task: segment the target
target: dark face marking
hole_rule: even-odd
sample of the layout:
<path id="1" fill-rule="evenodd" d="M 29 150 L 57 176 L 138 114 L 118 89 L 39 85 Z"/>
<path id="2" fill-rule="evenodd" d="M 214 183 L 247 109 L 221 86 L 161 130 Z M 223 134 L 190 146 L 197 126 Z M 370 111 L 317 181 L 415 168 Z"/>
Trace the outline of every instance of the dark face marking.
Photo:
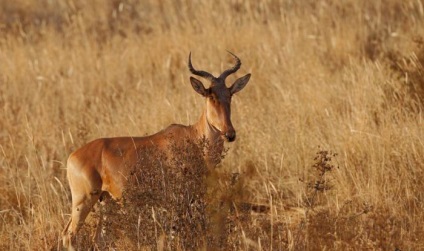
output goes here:
<path id="1" fill-rule="evenodd" d="M 212 84 L 208 90 L 207 103 L 207 120 L 216 130 L 220 131 L 221 135 L 227 140 L 231 142 L 235 140 L 235 131 L 231 121 L 231 98 L 232 96 L 230 90 L 223 84 Z"/>

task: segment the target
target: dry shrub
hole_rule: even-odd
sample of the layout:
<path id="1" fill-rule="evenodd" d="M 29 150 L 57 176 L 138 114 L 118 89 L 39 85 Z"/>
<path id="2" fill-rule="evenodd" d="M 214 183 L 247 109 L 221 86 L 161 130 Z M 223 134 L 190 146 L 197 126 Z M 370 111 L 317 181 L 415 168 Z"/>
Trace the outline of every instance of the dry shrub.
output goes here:
<path id="1" fill-rule="evenodd" d="M 97 218 L 105 218 L 102 228 L 103 232 L 100 244 L 103 248 L 107 247 L 122 250 L 156 250 L 160 248 L 167 250 L 198 250 L 205 246 L 205 237 L 207 223 L 205 210 L 206 204 L 205 199 L 206 189 L 204 180 L 207 173 L 207 168 L 204 162 L 202 151 L 204 143 L 198 144 L 185 139 L 183 143 L 173 143 L 169 155 L 153 147 L 138 150 L 138 159 L 131 173 L 122 199 L 118 202 L 113 202 L 109 198 Z"/>
<path id="2" fill-rule="evenodd" d="M 214 187 L 218 185 L 214 177 L 207 174 L 214 171 L 207 168 L 204 159 L 204 149 L 210 149 L 208 142 L 204 140 L 194 142 L 188 139 L 177 141 L 170 139 L 172 143 L 168 153 L 153 147 L 138 149 L 138 161 L 132 168 L 122 199 L 117 202 L 106 196 L 104 201 L 94 216 L 94 224 L 88 225 L 83 235 L 93 236 L 98 228 L 100 232 L 99 238 L 93 243 L 86 236 L 77 241 L 77 246 L 84 249 L 94 245 L 101 250 L 107 248 L 116 248 L 120 250 L 200 250 L 207 247 L 218 247 L 225 243 L 225 222 L 218 221 L 217 214 L 226 216 L 220 200 L 216 198 L 217 194 L 208 193 L 207 185 Z"/>

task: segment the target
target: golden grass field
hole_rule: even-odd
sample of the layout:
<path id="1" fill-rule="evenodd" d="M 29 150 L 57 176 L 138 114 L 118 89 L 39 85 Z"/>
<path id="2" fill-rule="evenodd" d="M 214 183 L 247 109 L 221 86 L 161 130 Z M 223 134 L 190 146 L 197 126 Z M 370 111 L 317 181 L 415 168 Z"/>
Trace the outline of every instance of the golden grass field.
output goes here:
<path id="1" fill-rule="evenodd" d="M 243 220 L 235 218 L 236 231 L 228 236 L 228 250 L 424 250 L 424 0 L 355 1 L 275 0 L 251 1 L 116 0 L 106 1 L 61 0 L 53 1 L 0 1 L 0 250 L 56 250 L 71 209 L 71 197 L 66 176 L 66 159 L 72 151 L 93 139 L 103 137 L 152 134 L 173 123 L 190 124 L 197 121 L 204 106 L 204 99 L 195 93 L 189 83 L 188 54 L 192 52 L 194 67 L 216 74 L 234 64 L 226 49 L 241 57 L 242 67 L 228 82 L 251 72 L 252 77 L 247 87 L 233 98 L 232 120 L 238 135 L 235 142 L 227 145 L 228 153 L 216 170 L 225 177 L 238 173 L 242 182 L 234 193 L 239 201 L 268 206 L 267 212 L 245 212 Z M 121 240 L 113 247 L 131 247 L 142 250 L 148 248 L 130 244 L 134 239 Z M 222 191 L 216 196 L 230 193 L 233 188 L 223 183 L 215 184 Z M 315 159 L 319 150 L 325 156 L 338 153 L 329 160 Z M 331 167 L 330 171 L 318 172 L 321 166 Z M 158 238 L 158 250 L 165 249 Z"/>

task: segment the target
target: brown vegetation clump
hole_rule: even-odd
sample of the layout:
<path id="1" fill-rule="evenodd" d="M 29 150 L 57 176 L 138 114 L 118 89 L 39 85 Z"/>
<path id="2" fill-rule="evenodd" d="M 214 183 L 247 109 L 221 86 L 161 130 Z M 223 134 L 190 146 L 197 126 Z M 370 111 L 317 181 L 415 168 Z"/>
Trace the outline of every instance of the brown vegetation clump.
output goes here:
<path id="1" fill-rule="evenodd" d="M 94 138 L 121 136 L 143 136 L 159 131 L 172 123 L 191 124 L 200 116 L 203 101 L 191 90 L 187 62 L 189 51 L 196 55 L 196 63 L 206 69 L 226 69 L 232 62 L 225 51 L 230 50 L 241 58 L 246 71 L 252 73 L 251 83 L 232 102 L 232 121 L 237 131 L 237 141 L 226 145 L 228 152 L 220 165 L 210 171 L 198 162 L 199 154 L 190 146 L 174 149 L 182 159 L 170 159 L 153 150 L 143 151 L 123 200 L 116 202 L 106 196 L 78 235 L 75 246 L 81 250 L 92 247 L 137 250 L 200 250 L 208 247 L 232 250 L 424 250 L 424 216 L 424 146 L 423 141 L 424 53 L 422 40 L 424 36 L 424 4 L 422 0 L 355 1 L 275 0 L 253 1 L 159 1 L 153 0 L 91 1 L 75 0 L 39 1 L 19 0 L 0 2 L 0 250 L 60 250 L 62 231 L 71 211 L 71 197 L 66 177 L 66 160 L 71 152 Z M 321 177 L 319 169 L 325 163 L 335 166 Z M 101 219 L 100 235 L 97 242 L 91 241 Z M 313 160 L 319 144 L 321 157 Z M 228 77 L 235 79 L 245 72 L 240 72 Z"/>
<path id="2" fill-rule="evenodd" d="M 286 246 L 286 242 L 282 240 L 281 231 L 276 231 L 276 236 L 269 236 L 269 229 L 273 227 L 284 231 L 282 222 L 273 226 L 264 213 L 269 212 L 269 207 L 264 205 L 257 205 L 245 201 L 246 197 L 245 183 L 249 176 L 233 177 L 209 168 L 205 165 L 202 150 L 209 144 L 205 141 L 193 142 L 187 139 L 184 144 L 172 144 L 172 158 L 154 148 L 140 149 L 138 160 L 131 173 L 122 199 L 115 201 L 105 194 L 102 199 L 102 203 L 98 206 L 76 241 L 76 246 L 82 249 L 96 248 L 102 250 L 108 249 L 129 250 L 215 250 L 222 249 L 229 250 L 244 249 L 249 246 L 253 249 L 258 248 L 257 244 L 248 243 L 242 238 L 261 239 L 266 241 L 261 247 L 269 247 L 269 242 L 273 243 L 274 247 L 282 248 Z M 257 224 L 251 224 L 254 217 Z M 258 217 L 252 216 L 252 212 L 256 213 Z"/>
<path id="3" fill-rule="evenodd" d="M 104 218 L 100 239 L 103 247 L 99 249 L 111 248 L 117 248 L 121 250 L 149 249 L 154 250 L 158 249 L 173 250 L 198 250 L 205 246 L 206 221 L 205 210 L 206 204 L 205 200 L 206 188 L 204 180 L 207 172 L 207 168 L 203 160 L 202 149 L 201 145 L 185 139 L 185 144 L 174 144 L 171 151 L 174 157 L 170 159 L 167 155 L 153 148 L 138 150 L 138 160 L 131 173 L 122 199 L 118 203 L 108 199 L 97 217 Z"/>

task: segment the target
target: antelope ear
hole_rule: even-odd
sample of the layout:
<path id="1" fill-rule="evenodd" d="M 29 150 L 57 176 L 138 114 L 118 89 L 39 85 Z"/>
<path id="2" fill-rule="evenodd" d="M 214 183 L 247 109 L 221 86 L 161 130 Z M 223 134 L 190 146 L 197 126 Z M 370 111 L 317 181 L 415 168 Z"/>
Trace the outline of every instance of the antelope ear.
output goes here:
<path id="1" fill-rule="evenodd" d="M 190 76 L 190 81 L 192 86 L 195 91 L 201 95 L 206 97 L 208 93 L 207 89 L 204 86 L 201 81 L 195 78 L 191 77 Z"/>
<path id="2" fill-rule="evenodd" d="M 231 94 L 234 94 L 238 92 L 244 88 L 248 82 L 250 78 L 251 74 L 250 73 L 236 80 L 233 84 L 229 89 Z"/>

